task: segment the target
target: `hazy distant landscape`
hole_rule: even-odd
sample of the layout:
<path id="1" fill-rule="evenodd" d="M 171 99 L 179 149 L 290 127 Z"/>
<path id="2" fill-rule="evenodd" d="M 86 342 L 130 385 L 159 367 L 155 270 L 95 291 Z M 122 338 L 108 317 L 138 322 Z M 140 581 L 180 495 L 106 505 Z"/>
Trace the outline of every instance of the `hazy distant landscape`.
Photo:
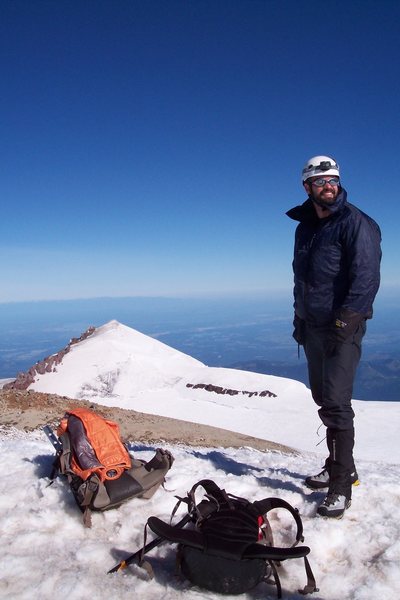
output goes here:
<path id="1" fill-rule="evenodd" d="M 308 383 L 303 350 L 298 358 L 297 347 L 292 337 L 292 312 L 291 299 L 289 294 L 287 298 L 273 299 L 259 298 L 213 299 L 123 298 L 67 301 L 2 304 L 0 312 L 0 378 L 15 377 L 19 371 L 24 371 L 38 361 L 64 347 L 72 337 L 77 337 L 91 325 L 98 326 L 115 319 L 202 361 L 209 366 L 230 367 L 291 378 Z M 358 372 L 353 396 L 360 399 L 400 401 L 400 331 L 392 331 L 396 307 L 392 302 L 377 303 L 374 319 L 368 322 L 368 332 L 364 342 L 362 359 Z"/>

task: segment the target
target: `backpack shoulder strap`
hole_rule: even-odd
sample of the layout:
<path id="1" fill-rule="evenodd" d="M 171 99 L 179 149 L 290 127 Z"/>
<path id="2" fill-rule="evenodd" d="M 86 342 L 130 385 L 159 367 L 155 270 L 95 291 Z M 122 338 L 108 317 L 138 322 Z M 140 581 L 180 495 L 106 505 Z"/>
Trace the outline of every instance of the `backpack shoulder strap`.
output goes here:
<path id="1" fill-rule="evenodd" d="M 195 493 L 198 487 L 202 487 L 206 493 L 206 497 L 220 505 L 221 503 L 225 503 L 229 502 L 229 498 L 226 492 L 219 487 L 214 481 L 208 479 L 204 479 L 199 481 L 193 485 L 189 493 L 188 494 L 193 500 L 195 503 Z"/>
<path id="2" fill-rule="evenodd" d="M 188 505 L 188 512 L 192 514 L 195 521 L 198 524 L 212 513 L 219 510 L 223 507 L 232 507 L 232 502 L 230 496 L 213 481 L 208 479 L 197 481 L 188 493 L 186 498 L 180 498 L 180 501 L 185 501 Z M 196 491 L 200 486 L 204 489 L 206 499 L 198 503 L 196 501 Z"/>
<path id="3" fill-rule="evenodd" d="M 303 526 L 301 518 L 298 510 L 292 506 L 287 502 L 279 498 L 272 497 L 270 498 L 266 498 L 262 500 L 252 502 L 254 507 L 260 516 L 265 515 L 270 511 L 277 508 L 283 508 L 289 511 L 293 517 L 296 523 L 297 529 L 296 535 L 296 539 L 292 546 L 296 546 L 300 542 L 304 542 L 303 530 Z"/>
<path id="4" fill-rule="evenodd" d="M 172 543 L 181 543 L 195 548 L 202 549 L 204 548 L 204 542 L 203 535 L 197 530 L 192 530 L 174 527 L 156 517 L 153 516 L 148 519 L 147 523 L 151 530 L 158 536 Z"/>
<path id="5" fill-rule="evenodd" d="M 316 580 L 307 557 L 311 549 L 306 546 L 298 546 L 299 543 L 304 541 L 302 521 L 298 510 L 285 501 L 279 498 L 272 497 L 262 500 L 252 502 L 260 516 L 265 515 L 271 510 L 278 508 L 284 508 L 289 511 L 295 520 L 297 529 L 295 542 L 288 548 L 280 548 L 272 546 L 263 548 L 261 544 L 254 544 L 246 549 L 246 556 L 251 559 L 254 553 L 264 554 L 265 558 L 272 567 L 274 577 L 279 591 L 280 587 L 279 577 L 273 561 L 282 561 L 289 558 L 298 558 L 303 557 L 307 579 L 307 583 L 303 589 L 298 591 L 303 595 L 319 591 L 316 584 Z"/>
<path id="6" fill-rule="evenodd" d="M 310 547 L 304 546 L 288 547 L 284 548 L 272 546 L 268 546 L 259 543 L 255 543 L 248 546 L 244 552 L 242 558 L 250 559 L 261 558 L 268 560 L 281 561 L 291 558 L 302 558 L 306 556 L 310 553 Z"/>

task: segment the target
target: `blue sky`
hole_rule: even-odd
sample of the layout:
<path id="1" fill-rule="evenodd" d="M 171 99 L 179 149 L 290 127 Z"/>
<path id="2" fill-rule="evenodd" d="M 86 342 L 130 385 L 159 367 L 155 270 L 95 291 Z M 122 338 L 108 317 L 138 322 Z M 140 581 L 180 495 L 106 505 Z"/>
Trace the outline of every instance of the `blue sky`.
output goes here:
<path id="1" fill-rule="evenodd" d="M 295 224 L 285 216 L 286 210 L 306 199 L 299 177 L 305 159 L 320 153 L 333 155 L 341 165 L 342 181 L 351 201 L 379 221 L 383 235 L 382 293 L 399 287 L 399 184 L 400 131 L 399 114 L 400 5 L 399 1 L 297 1 L 219 0 L 173 1 L 81 0 L 77 1 L 3 0 L 0 4 L 1 73 L 1 169 L 0 302 L 138 295 L 188 296 L 291 291 L 291 259 Z"/>

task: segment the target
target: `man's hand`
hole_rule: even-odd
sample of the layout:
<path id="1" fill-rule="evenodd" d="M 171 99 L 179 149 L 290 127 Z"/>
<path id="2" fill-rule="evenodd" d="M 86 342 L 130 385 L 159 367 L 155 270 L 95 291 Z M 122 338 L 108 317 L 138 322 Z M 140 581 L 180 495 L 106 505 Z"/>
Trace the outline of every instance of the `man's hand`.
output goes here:
<path id="1" fill-rule="evenodd" d="M 329 335 L 328 336 L 325 351 L 326 356 L 333 356 L 336 352 L 337 348 L 354 334 L 357 330 L 360 324 L 364 319 L 363 315 L 354 312 L 348 309 L 341 309 L 333 324 Z"/>

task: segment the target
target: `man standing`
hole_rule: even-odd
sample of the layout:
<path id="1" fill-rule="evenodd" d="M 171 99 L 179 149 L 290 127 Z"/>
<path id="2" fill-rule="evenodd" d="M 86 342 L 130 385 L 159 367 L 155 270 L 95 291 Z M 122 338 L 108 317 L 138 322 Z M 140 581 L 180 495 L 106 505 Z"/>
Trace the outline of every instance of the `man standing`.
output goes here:
<path id="1" fill-rule="evenodd" d="M 302 181 L 309 198 L 303 203 L 287 212 L 289 217 L 299 222 L 296 230 L 293 262 L 294 280 L 294 338 L 305 349 L 311 391 L 314 400 L 319 407 L 318 413 L 327 430 L 326 436 L 329 455 L 321 473 L 306 478 L 305 484 L 314 489 L 327 489 L 327 495 L 317 511 L 320 516 L 340 518 L 351 503 L 351 491 L 358 478 L 353 458 L 354 436 L 354 414 L 351 403 L 355 372 L 361 356 L 361 342 L 366 330 L 366 320 L 372 317 L 372 305 L 380 283 L 381 236 L 379 227 L 371 218 L 347 201 L 347 194 L 340 181 L 339 165 L 329 156 L 315 156 L 307 162 L 302 172 Z"/>

